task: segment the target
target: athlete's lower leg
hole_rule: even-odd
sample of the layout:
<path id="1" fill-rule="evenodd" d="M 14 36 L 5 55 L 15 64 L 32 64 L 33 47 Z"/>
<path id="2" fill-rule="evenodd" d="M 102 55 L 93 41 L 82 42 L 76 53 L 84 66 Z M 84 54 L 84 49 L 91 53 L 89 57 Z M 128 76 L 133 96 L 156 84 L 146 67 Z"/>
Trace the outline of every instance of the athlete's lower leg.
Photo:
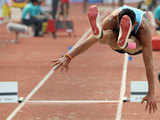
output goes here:
<path id="1" fill-rule="evenodd" d="M 96 7 L 98 6 L 93 5 L 95 6 L 91 6 L 88 10 L 88 16 L 89 20 L 92 30 L 93 34 L 98 38 L 101 38 L 102 32 L 101 34 L 102 28 L 100 23 L 101 23 L 100 13 L 98 8 Z"/>

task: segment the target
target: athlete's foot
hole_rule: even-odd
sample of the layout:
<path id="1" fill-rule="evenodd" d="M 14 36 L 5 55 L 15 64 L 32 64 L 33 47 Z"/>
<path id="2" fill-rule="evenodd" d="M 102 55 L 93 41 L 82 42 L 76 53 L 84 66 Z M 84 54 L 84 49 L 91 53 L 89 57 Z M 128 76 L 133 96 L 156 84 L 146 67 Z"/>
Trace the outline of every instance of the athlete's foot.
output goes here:
<path id="1" fill-rule="evenodd" d="M 88 9 L 88 16 L 91 27 L 94 35 L 98 38 L 102 37 L 101 36 L 101 33 L 102 29 L 100 24 L 101 20 L 100 18 L 100 14 L 97 7 L 94 5 L 92 6 Z"/>
<path id="2" fill-rule="evenodd" d="M 132 23 L 130 18 L 128 17 L 130 16 L 125 15 L 121 18 L 120 25 L 120 29 L 117 43 L 120 48 L 122 48 L 122 49 L 127 47 L 128 39 L 129 35 L 130 35 L 132 28 Z"/>

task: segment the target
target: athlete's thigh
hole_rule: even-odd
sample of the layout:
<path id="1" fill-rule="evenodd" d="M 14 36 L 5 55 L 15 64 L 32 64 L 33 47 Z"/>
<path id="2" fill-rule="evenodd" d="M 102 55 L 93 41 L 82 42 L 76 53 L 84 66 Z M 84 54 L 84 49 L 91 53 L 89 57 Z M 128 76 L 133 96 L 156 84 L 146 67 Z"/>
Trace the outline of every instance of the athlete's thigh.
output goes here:
<path id="1" fill-rule="evenodd" d="M 113 30 L 107 29 L 109 30 L 103 30 L 103 36 L 101 40 L 100 38 L 100 42 L 106 44 L 104 43 L 108 43 L 115 42 L 117 39 L 117 35 Z"/>

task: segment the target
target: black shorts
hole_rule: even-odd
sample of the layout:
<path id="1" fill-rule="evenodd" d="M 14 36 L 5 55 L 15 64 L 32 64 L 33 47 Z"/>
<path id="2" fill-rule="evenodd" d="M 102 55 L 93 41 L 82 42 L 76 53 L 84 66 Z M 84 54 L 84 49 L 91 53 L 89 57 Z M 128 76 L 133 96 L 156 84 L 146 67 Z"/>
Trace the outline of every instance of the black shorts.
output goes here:
<path id="1" fill-rule="evenodd" d="M 142 50 L 140 50 L 134 53 L 130 53 L 123 50 L 113 50 L 115 51 L 122 54 L 127 53 L 130 55 L 137 55 L 142 53 Z"/>

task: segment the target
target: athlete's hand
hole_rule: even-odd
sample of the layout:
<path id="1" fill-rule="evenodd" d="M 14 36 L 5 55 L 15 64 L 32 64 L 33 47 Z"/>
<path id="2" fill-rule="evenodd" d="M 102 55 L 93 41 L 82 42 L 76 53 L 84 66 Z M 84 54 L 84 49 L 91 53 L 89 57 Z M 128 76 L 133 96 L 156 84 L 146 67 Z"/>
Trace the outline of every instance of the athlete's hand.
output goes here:
<path id="1" fill-rule="evenodd" d="M 149 113 L 153 113 L 157 111 L 157 103 L 154 96 L 153 96 L 149 94 L 148 95 L 144 97 L 141 103 L 144 104 L 142 103 L 146 102 L 145 110 L 149 112 Z"/>
<path id="2" fill-rule="evenodd" d="M 56 59 L 51 61 L 52 62 L 53 62 L 52 68 L 53 67 L 57 65 L 58 65 L 56 69 L 61 69 L 63 71 L 64 70 L 68 71 L 69 65 L 69 64 L 71 60 L 69 57 L 65 56 L 62 56 Z"/>

